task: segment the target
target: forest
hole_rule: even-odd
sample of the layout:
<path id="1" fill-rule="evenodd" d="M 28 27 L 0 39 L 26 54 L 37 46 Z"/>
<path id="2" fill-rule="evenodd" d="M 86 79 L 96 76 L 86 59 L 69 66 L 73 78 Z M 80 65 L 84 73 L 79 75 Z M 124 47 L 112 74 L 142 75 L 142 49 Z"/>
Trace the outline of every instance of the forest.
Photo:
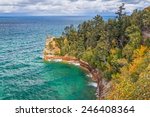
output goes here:
<path id="1" fill-rule="evenodd" d="M 146 100 L 150 99 L 150 6 L 142 10 L 134 10 L 131 15 L 126 15 L 125 11 L 124 4 L 122 4 L 116 13 L 116 18 L 105 21 L 103 19 L 99 14 L 92 19 L 84 22 L 77 27 L 72 26 L 67 26 L 64 30 L 61 37 L 55 39 L 57 45 L 60 49 L 60 53 L 56 53 L 57 55 L 64 56 L 73 56 L 77 58 L 81 59 L 89 63 L 93 68 L 98 69 L 101 73 L 102 77 L 111 83 L 111 87 L 105 99 L 118 100 Z"/>

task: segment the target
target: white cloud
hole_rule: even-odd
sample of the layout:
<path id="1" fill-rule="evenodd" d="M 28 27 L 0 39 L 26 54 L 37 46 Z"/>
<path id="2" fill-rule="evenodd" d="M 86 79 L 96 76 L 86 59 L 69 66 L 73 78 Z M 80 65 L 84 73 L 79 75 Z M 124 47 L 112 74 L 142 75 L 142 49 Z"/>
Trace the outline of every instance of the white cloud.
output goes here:
<path id="1" fill-rule="evenodd" d="M 93 14 L 91 13 L 96 14 L 106 12 L 115 12 L 117 9 L 119 5 L 121 5 L 122 1 L 126 3 L 125 7 L 127 12 L 130 12 L 136 8 L 141 9 L 145 7 L 150 5 L 150 0 L 110 0 L 0 0 L 0 13 L 22 13 L 26 12 L 30 14 L 39 15 L 76 15 Z"/>

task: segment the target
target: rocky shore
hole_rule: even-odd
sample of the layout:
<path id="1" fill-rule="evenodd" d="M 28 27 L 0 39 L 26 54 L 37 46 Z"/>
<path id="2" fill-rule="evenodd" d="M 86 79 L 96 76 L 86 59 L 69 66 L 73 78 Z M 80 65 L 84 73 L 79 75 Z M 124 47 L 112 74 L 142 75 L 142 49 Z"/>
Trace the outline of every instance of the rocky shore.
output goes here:
<path id="1" fill-rule="evenodd" d="M 56 46 L 54 41 L 53 38 L 48 38 L 46 42 L 46 45 L 44 51 L 44 60 L 46 61 L 50 61 L 65 62 L 71 64 L 73 64 L 79 66 L 83 69 L 89 74 L 90 74 L 91 77 L 94 82 L 96 82 L 97 86 L 97 90 L 96 95 L 98 99 L 103 99 L 107 93 L 109 86 L 107 81 L 105 81 L 101 76 L 101 72 L 100 74 L 99 70 L 96 69 L 91 67 L 88 63 L 80 59 L 74 58 L 76 57 L 66 56 L 60 56 L 53 54 L 57 52 L 58 53 L 60 51 L 58 47 Z M 51 47 L 48 46 L 51 45 Z"/>
<path id="2" fill-rule="evenodd" d="M 87 62 L 81 60 L 74 57 L 64 56 L 49 55 L 45 55 L 44 58 L 44 60 L 49 61 L 55 61 L 64 62 L 72 64 L 79 66 L 86 71 L 92 75 L 92 79 L 93 81 L 97 81 L 98 78 L 99 80 L 99 72 L 97 70 L 92 68 Z"/>

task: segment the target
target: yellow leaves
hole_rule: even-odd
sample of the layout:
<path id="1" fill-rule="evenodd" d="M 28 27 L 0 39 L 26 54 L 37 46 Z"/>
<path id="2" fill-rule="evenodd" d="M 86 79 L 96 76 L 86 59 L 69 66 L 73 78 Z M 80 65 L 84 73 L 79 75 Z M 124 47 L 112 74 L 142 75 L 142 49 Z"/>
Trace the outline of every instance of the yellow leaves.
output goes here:
<path id="1" fill-rule="evenodd" d="M 116 49 L 110 49 L 110 53 L 112 54 L 116 54 L 117 53 Z"/>
<path id="2" fill-rule="evenodd" d="M 117 43 L 115 39 L 112 40 L 112 45 L 115 46 L 117 45 Z"/>
<path id="3" fill-rule="evenodd" d="M 139 98 L 140 96 L 140 99 L 150 99 L 150 62 L 149 64 L 144 70 L 144 72 L 140 73 L 139 78 L 139 79 L 136 84 L 136 90 L 137 88 L 136 93 L 136 94 Z"/>
<path id="4" fill-rule="evenodd" d="M 118 83 L 114 84 L 112 92 L 106 97 L 109 99 L 119 100 L 128 99 L 132 99 L 132 95 L 134 94 L 135 89 L 135 85 L 133 83 L 129 82 L 127 82 L 127 81 L 124 77 L 121 82 L 117 84 Z"/>
<path id="5" fill-rule="evenodd" d="M 131 56 L 132 58 L 132 60 L 129 64 L 124 58 L 118 59 L 117 58 L 117 63 L 121 64 L 125 64 L 124 66 L 120 68 L 120 73 L 113 74 L 112 77 L 113 78 L 112 81 L 113 86 L 112 87 L 113 89 L 111 90 L 106 98 L 107 99 L 120 99 L 118 100 L 125 99 L 150 99 L 150 50 L 149 48 L 145 46 L 141 46 L 141 47 L 135 50 L 133 50 L 134 52 L 133 56 Z"/>
<path id="6" fill-rule="evenodd" d="M 133 56 L 133 58 L 138 58 L 143 56 L 147 50 L 148 49 L 145 45 L 144 47 L 142 44 L 140 48 L 135 50 Z"/>
<path id="7" fill-rule="evenodd" d="M 118 64 L 123 65 L 127 65 L 128 63 L 128 61 L 124 58 L 120 58 L 122 59 L 118 59 L 117 62 Z"/>
<path id="8" fill-rule="evenodd" d="M 131 74 L 135 72 L 139 65 L 143 62 L 143 58 L 139 57 L 141 58 L 134 59 L 132 64 L 129 65 L 129 71 Z"/>
<path id="9" fill-rule="evenodd" d="M 137 69 L 138 67 L 139 69 L 140 65 L 145 61 L 143 60 L 147 57 L 144 56 L 145 54 L 148 50 L 146 46 L 142 46 L 142 44 L 140 48 L 135 50 L 133 56 L 134 60 L 133 58 L 133 62 L 129 65 L 129 71 L 131 74 L 135 72 Z"/>
<path id="10" fill-rule="evenodd" d="M 67 38 L 65 38 L 64 41 L 64 45 L 68 45 L 69 44 Z"/>
<path id="11" fill-rule="evenodd" d="M 114 74 L 112 74 L 112 79 L 119 79 L 120 78 L 120 74 L 118 73 Z"/>
<path id="12" fill-rule="evenodd" d="M 119 54 L 121 50 L 119 48 L 115 47 L 116 48 L 111 48 L 110 51 L 111 54 Z"/>
<path id="13" fill-rule="evenodd" d="M 145 67 L 145 72 L 140 73 L 139 77 L 141 78 L 139 79 L 146 79 L 150 81 L 150 62 L 149 65 L 148 65 L 146 69 Z"/>
<path id="14" fill-rule="evenodd" d="M 123 49 L 122 53 L 124 57 L 125 55 L 127 59 L 130 59 L 133 53 L 134 48 L 128 44 L 123 48 Z"/>
<path id="15" fill-rule="evenodd" d="M 108 71 L 112 71 L 112 66 L 108 63 L 106 63 L 106 66 Z"/>

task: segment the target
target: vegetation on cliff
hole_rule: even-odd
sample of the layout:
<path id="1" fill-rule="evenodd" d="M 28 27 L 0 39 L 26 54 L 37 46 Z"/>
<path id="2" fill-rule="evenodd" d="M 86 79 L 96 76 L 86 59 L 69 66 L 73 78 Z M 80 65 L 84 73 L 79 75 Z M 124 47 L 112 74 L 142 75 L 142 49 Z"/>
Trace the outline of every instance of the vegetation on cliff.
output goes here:
<path id="1" fill-rule="evenodd" d="M 61 37 L 54 39 L 57 45 L 60 49 L 60 52 L 55 54 L 63 56 L 66 55 L 70 56 L 74 56 L 87 62 L 94 68 L 98 69 L 101 71 L 103 78 L 107 79 L 107 80 L 112 82 L 112 86 L 110 91 L 105 98 L 108 99 L 150 99 L 150 37 L 148 33 L 150 30 L 150 7 L 146 8 L 142 11 L 134 10 L 132 14 L 128 17 L 124 12 L 124 4 L 119 9 L 117 13 L 118 17 L 114 19 L 109 19 L 108 21 L 104 21 L 102 17 L 98 15 L 91 20 L 86 21 L 81 24 L 76 28 L 72 25 L 65 28 L 63 33 Z"/>

